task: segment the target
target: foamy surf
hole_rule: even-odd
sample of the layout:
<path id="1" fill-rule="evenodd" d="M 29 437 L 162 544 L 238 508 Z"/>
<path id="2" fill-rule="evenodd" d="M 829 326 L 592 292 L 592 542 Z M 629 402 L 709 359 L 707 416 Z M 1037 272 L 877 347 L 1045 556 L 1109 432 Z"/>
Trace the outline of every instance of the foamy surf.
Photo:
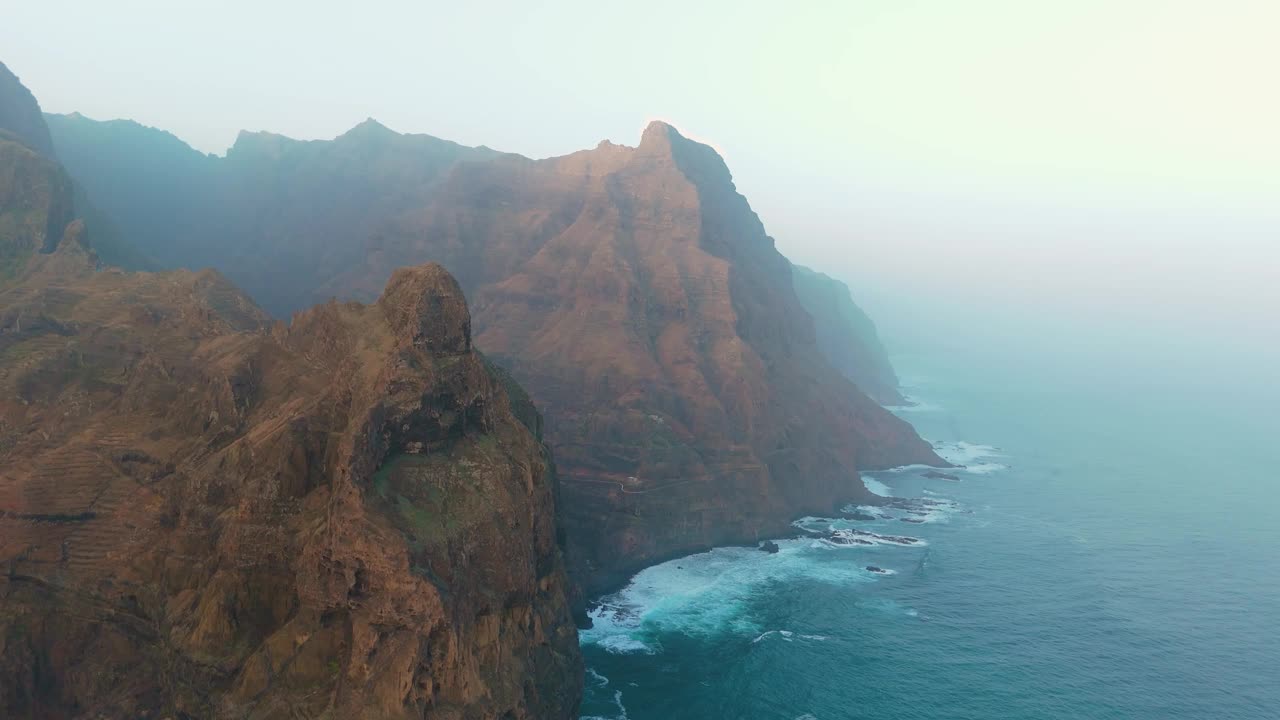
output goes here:
<path id="1" fill-rule="evenodd" d="M 893 545 L 905 547 L 923 547 L 928 545 L 927 541 L 913 536 L 889 535 L 883 535 L 862 530 L 850 529 L 833 529 L 829 535 L 821 539 L 823 543 L 836 547 L 861 547 L 880 545 Z"/>
<path id="2" fill-rule="evenodd" d="M 1007 465 L 997 462 L 992 462 L 992 458 L 1000 458 L 1007 457 L 997 448 L 992 446 L 958 441 L 953 442 L 938 442 L 933 444 L 934 451 L 941 457 L 948 462 L 958 466 L 955 470 L 975 474 L 988 474 L 1002 470 L 1007 469 Z"/>
<path id="3" fill-rule="evenodd" d="M 864 522 L 877 523 L 885 521 L 897 521 L 918 524 L 947 522 L 953 514 L 963 511 L 960 505 L 954 501 L 927 490 L 928 497 L 914 498 L 891 498 L 887 504 L 878 506 L 850 505 L 841 509 L 849 517 L 840 519 L 850 522 Z"/>
<path id="4" fill-rule="evenodd" d="M 893 497 L 893 491 L 886 485 L 882 482 L 874 478 L 863 475 L 862 479 L 864 484 L 869 491 L 874 494 L 883 497 Z"/>
<path id="5" fill-rule="evenodd" d="M 771 637 L 776 636 L 785 641 L 791 642 L 797 639 L 819 642 L 825 641 L 829 638 L 825 635 L 805 634 L 798 634 L 792 631 L 784 630 L 772 630 L 762 633 L 751 641 L 752 644 L 757 644 Z"/>
<path id="6" fill-rule="evenodd" d="M 751 614 L 751 603 L 774 585 L 806 581 L 845 585 L 876 581 L 859 564 L 836 561 L 825 552 L 838 542 L 813 537 L 777 541 L 779 552 L 771 554 L 744 547 L 720 548 L 656 565 L 638 573 L 624 589 L 602 598 L 589 613 L 594 627 L 580 631 L 580 641 L 614 654 L 659 654 L 664 651 L 657 639 L 664 632 L 709 637 L 730 633 L 750 639 L 764 633 Z M 876 544 L 924 545 L 920 539 L 873 534 L 865 539 Z M 813 518 L 820 525 L 824 520 Z"/>
<path id="7" fill-rule="evenodd" d="M 608 679 L 593 669 L 589 667 L 585 669 L 586 679 L 584 690 L 586 694 L 605 692 L 604 688 L 610 684 Z M 587 715 L 581 716 L 580 720 L 628 720 L 627 710 L 622 702 L 622 690 L 615 690 L 612 695 L 612 703 L 616 708 L 618 714 L 613 716 Z"/>
<path id="8" fill-rule="evenodd" d="M 912 412 L 918 413 L 925 412 L 938 412 L 943 409 L 939 406 L 909 394 L 903 394 L 904 403 L 900 405 L 886 405 L 885 408 L 895 413 Z"/>

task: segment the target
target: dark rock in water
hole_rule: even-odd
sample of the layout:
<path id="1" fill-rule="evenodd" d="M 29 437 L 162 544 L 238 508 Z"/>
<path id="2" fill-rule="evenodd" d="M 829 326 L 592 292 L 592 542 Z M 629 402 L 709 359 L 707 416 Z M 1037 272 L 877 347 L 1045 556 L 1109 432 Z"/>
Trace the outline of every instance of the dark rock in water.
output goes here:
<path id="1" fill-rule="evenodd" d="M 874 515 L 858 511 L 859 512 L 845 513 L 844 517 L 851 520 L 867 522 L 868 521 L 872 521 L 886 517 L 883 515 Z"/>
<path id="2" fill-rule="evenodd" d="M 919 474 L 925 478 L 946 480 L 959 483 L 960 479 L 957 475 L 942 472 L 935 470 L 930 470 Z"/>
<path id="3" fill-rule="evenodd" d="M 916 523 L 918 524 L 926 522 L 924 519 L 909 517 L 900 518 L 901 522 Z"/>
<path id="4" fill-rule="evenodd" d="M 869 565 L 864 568 L 868 571 L 879 574 L 887 574 L 885 570 L 877 566 Z"/>
<path id="5" fill-rule="evenodd" d="M 780 548 L 774 541 L 766 540 L 759 546 L 759 550 L 772 554 L 779 552 Z"/>

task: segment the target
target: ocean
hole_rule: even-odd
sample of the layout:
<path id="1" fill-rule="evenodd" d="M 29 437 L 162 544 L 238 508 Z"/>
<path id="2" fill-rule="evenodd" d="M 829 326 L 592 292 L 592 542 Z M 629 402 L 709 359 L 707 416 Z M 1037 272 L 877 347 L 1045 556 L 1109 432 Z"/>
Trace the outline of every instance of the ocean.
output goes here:
<path id="1" fill-rule="evenodd" d="M 1156 378 L 1071 361 L 1042 363 L 976 351 L 896 356 L 895 364 L 917 406 L 896 409 L 959 468 L 956 481 L 924 478 L 919 467 L 869 474 L 865 482 L 877 494 L 911 499 L 856 519 L 806 518 L 796 524 L 816 532 L 804 538 L 780 541 L 777 555 L 749 548 L 723 548 L 657 565 L 638 574 L 626 589 L 605 598 L 582 642 L 588 669 L 583 717 L 642 720 L 778 718 L 788 720 L 971 718 L 1280 719 L 1280 485 L 1277 481 L 1280 394 L 1239 377 Z"/>

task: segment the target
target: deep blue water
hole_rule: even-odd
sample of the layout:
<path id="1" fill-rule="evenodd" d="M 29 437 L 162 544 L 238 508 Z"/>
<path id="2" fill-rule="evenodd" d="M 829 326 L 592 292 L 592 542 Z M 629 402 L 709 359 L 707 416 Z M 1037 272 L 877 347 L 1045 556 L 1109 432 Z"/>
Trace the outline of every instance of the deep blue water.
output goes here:
<path id="1" fill-rule="evenodd" d="M 921 516 L 894 509 L 895 519 L 837 523 L 871 532 L 918 537 L 923 544 L 836 547 L 816 539 L 785 541 L 776 556 L 749 549 L 723 549 L 666 563 L 640 573 L 582 637 L 589 671 L 583 717 L 667 720 L 682 718 L 894 718 L 1115 718 L 1164 720 L 1178 718 L 1280 718 L 1280 448 L 1279 394 L 1233 377 L 1144 383 L 1124 374 L 995 362 L 978 354 L 894 358 L 908 389 L 923 405 L 900 413 L 951 457 L 970 465 L 959 483 L 921 478 L 913 469 L 870 476 L 896 496 L 933 500 Z M 892 576 L 868 572 L 867 564 L 894 571 Z"/>

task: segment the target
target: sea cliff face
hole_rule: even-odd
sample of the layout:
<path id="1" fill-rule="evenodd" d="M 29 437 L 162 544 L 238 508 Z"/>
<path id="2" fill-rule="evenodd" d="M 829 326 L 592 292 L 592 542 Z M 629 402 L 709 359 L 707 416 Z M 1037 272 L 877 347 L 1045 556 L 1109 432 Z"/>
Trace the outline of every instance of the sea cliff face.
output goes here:
<path id="1" fill-rule="evenodd" d="M 335 287 L 362 287 L 412 256 L 440 252 L 470 271 L 476 300 L 477 343 L 525 384 L 547 417 L 547 432 L 562 472 L 572 568 L 591 593 L 618 585 L 638 569 L 666 557 L 786 532 L 795 515 L 831 512 L 845 503 L 867 498 L 857 470 L 937 460 L 909 426 L 884 411 L 828 366 L 817 346 L 813 325 L 792 288 L 789 268 L 715 152 L 660 123 L 649 126 L 637 148 L 609 145 L 557 159 L 536 162 L 512 157 L 455 168 L 429 203 L 382 232 L 365 265 L 337 278 Z M 486 227 L 493 242 L 468 227 Z M 553 207 L 534 224 L 527 219 Z"/>
<path id="2" fill-rule="evenodd" d="M 813 318 L 819 347 L 830 364 L 858 386 L 860 390 L 883 405 L 900 405 L 905 401 L 900 392 L 897 377 L 871 318 L 855 304 L 848 286 L 832 277 L 800 265 L 792 265 L 793 281 L 798 299 Z"/>
<path id="3" fill-rule="evenodd" d="M 532 407 L 520 396 L 513 412 L 506 387 L 516 387 L 472 349 L 469 311 L 458 284 L 439 265 L 399 269 L 373 304 L 324 304 L 276 324 L 216 271 L 135 273 L 100 267 L 80 221 L 71 221 L 73 188 L 56 163 L 11 138 L 0 140 L 0 346 L 0 676 L 0 716 L 17 718 L 154 717 L 576 718 L 583 673 L 557 526 L 557 480 Z"/>
<path id="4" fill-rule="evenodd" d="M 793 284 L 792 270 L 731 178 L 720 155 L 662 123 L 651 124 L 636 148 L 603 142 L 595 149 L 539 161 L 419 136 L 402 136 L 369 121 L 333 141 L 303 143 L 265 134 L 243 134 L 224 160 L 187 158 L 204 173 L 188 183 L 230 183 L 238 189 L 208 192 L 202 214 L 240 224 L 233 241 L 203 241 L 189 254 L 225 271 L 279 311 L 325 296 L 371 300 L 396 268 L 431 260 L 448 266 L 474 304 L 477 346 L 514 375 L 546 416 L 545 430 L 560 466 L 571 567 L 589 594 L 619 583 L 633 572 L 661 558 L 784 532 L 796 514 L 827 513 L 847 502 L 868 498 L 857 471 L 903 464 L 941 462 L 907 424 L 892 416 L 832 367 Z M 78 155 L 69 162 L 87 185 L 129 186 L 138 158 L 107 173 Z M 55 143 L 65 152 L 90 133 L 112 130 L 69 115 L 55 123 Z M 316 205 L 332 215 L 325 222 L 281 223 Z M 180 259 L 189 235 L 168 233 L 179 240 L 165 251 Z M 360 178 L 359 194 L 344 190 L 351 176 Z M 177 150 L 157 135 L 154 145 Z"/>

